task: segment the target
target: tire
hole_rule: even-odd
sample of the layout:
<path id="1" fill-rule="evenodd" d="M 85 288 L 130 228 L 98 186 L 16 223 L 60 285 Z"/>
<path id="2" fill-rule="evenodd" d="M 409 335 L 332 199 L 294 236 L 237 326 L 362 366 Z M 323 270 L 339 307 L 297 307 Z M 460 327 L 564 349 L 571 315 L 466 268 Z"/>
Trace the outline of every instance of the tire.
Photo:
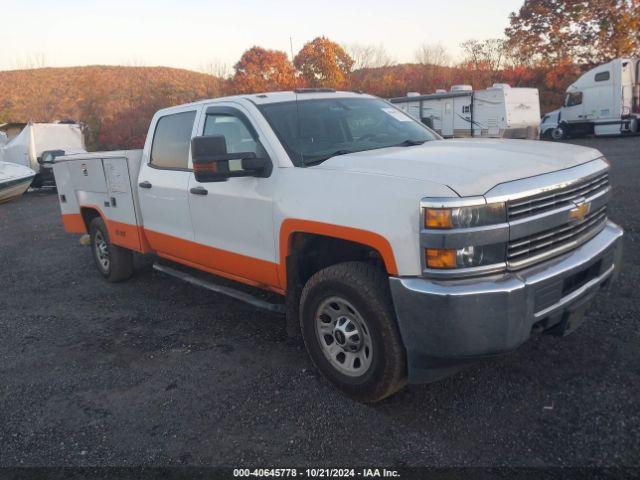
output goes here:
<path id="1" fill-rule="evenodd" d="M 547 130 L 543 132 L 540 136 L 540 139 L 543 140 L 552 140 L 551 133 L 552 129 L 547 129 Z"/>
<path id="2" fill-rule="evenodd" d="M 30 186 L 31 188 L 35 188 L 38 189 L 42 187 L 43 186 L 42 177 L 40 174 L 36 174 Z"/>
<path id="3" fill-rule="evenodd" d="M 303 289 L 300 304 L 300 319 L 303 338 L 312 361 L 319 371 L 338 389 L 356 400 L 369 403 L 381 400 L 400 390 L 406 383 L 406 353 L 397 326 L 386 274 L 374 266 L 359 262 L 347 262 L 325 268 L 312 276 Z"/>
<path id="4" fill-rule="evenodd" d="M 119 282 L 127 279 L 131 277 L 133 273 L 133 255 L 130 250 L 114 245 L 110 243 L 108 231 L 104 222 L 101 217 L 96 217 L 90 223 L 89 229 L 90 239 L 90 244 L 94 260 L 97 267 L 102 276 L 110 282 Z"/>
<path id="5" fill-rule="evenodd" d="M 555 128 L 551 130 L 550 135 L 551 139 L 555 141 L 559 141 L 564 139 L 567 137 L 565 129 L 562 125 L 560 125 Z"/>

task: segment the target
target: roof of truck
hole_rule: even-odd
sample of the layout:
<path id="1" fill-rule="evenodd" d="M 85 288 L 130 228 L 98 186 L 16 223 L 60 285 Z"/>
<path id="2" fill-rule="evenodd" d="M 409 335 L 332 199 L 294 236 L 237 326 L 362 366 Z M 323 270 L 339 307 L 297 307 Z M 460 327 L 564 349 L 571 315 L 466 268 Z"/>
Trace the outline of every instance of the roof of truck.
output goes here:
<path id="1" fill-rule="evenodd" d="M 293 91 L 273 92 L 241 96 L 259 105 L 273 103 L 279 103 L 298 100 L 299 101 L 311 99 L 340 98 L 345 98 L 360 97 L 371 98 L 373 96 L 357 92 L 341 91 L 336 91 L 328 89 L 301 89 Z"/>
<path id="2" fill-rule="evenodd" d="M 218 102 L 238 100 L 247 100 L 257 105 L 286 102 L 291 101 L 300 101 L 314 99 L 337 98 L 377 98 L 370 95 L 356 92 L 340 91 L 335 91 L 328 89 L 300 89 L 293 91 L 287 91 L 271 92 L 251 94 L 245 94 L 208 99 L 186 104 L 178 105 L 166 108 L 160 111 L 170 110 L 185 107 L 205 104 L 209 104 L 213 102 Z"/>

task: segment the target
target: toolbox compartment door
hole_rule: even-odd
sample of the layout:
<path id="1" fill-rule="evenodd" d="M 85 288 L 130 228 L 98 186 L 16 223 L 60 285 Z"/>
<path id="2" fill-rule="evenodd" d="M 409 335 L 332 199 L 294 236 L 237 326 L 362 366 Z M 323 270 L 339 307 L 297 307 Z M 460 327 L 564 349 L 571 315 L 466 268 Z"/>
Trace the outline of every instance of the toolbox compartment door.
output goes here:
<path id="1" fill-rule="evenodd" d="M 104 203 L 104 214 L 107 218 L 109 225 L 109 231 L 112 243 L 128 248 L 141 251 L 142 240 L 140 236 L 139 224 L 136 213 L 127 157 L 102 158 L 102 164 L 108 199 Z"/>

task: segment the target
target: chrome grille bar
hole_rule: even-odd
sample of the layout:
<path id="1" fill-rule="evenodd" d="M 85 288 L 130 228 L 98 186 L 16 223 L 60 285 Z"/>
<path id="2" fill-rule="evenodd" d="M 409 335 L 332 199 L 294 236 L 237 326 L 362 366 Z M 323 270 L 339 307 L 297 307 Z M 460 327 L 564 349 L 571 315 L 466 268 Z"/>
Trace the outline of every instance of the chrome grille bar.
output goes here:
<path id="1" fill-rule="evenodd" d="M 509 243 L 507 250 L 507 260 L 511 267 L 521 267 L 532 263 L 542 255 L 549 256 L 566 247 L 574 247 L 579 244 L 580 240 L 597 233 L 606 221 L 606 205 L 587 215 L 583 220 L 571 223 L 549 230 L 518 239 Z"/>
<path id="2" fill-rule="evenodd" d="M 533 215 L 569 204 L 574 200 L 591 195 L 608 188 L 609 184 L 608 172 L 602 172 L 602 173 L 571 186 L 519 200 L 508 201 L 508 218 L 510 221 Z"/>

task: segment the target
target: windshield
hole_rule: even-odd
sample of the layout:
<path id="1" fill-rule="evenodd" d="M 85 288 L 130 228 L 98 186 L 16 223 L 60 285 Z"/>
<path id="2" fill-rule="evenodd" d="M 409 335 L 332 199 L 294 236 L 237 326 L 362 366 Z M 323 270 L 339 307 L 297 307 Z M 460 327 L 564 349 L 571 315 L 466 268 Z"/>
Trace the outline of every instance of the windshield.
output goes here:
<path id="1" fill-rule="evenodd" d="M 334 99 L 319 99 L 277 103 L 263 105 L 259 108 L 285 148 L 296 166 L 306 166 L 320 163 L 333 156 L 362 151 L 397 146 L 407 146 L 418 145 L 438 138 L 436 134 L 414 119 L 383 100 L 370 98 L 338 98 Z"/>

